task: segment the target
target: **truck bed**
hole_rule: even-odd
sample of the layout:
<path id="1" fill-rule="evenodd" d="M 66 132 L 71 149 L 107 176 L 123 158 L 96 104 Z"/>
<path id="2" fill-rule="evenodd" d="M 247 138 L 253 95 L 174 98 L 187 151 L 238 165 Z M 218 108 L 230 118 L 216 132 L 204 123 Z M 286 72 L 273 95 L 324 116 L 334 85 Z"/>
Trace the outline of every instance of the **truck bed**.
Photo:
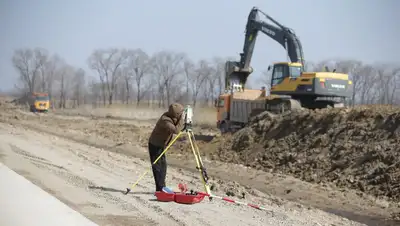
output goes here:
<path id="1" fill-rule="evenodd" d="M 250 115 L 253 109 L 265 109 L 265 100 L 259 99 L 261 100 L 253 100 L 237 99 L 233 99 L 230 108 L 230 121 L 236 123 L 247 123 L 250 117 Z"/>

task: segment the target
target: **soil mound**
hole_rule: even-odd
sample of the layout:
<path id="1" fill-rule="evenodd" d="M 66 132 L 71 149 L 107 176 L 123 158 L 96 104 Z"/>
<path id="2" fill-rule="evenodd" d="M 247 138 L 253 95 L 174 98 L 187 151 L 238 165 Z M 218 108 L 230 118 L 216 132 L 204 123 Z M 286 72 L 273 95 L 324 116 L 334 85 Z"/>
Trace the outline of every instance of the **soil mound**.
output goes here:
<path id="1" fill-rule="evenodd" d="M 265 112 L 258 115 L 251 120 L 248 126 L 236 133 L 218 152 L 218 157 L 223 160 L 247 165 L 261 170 L 290 174 L 309 182 L 319 183 L 334 182 L 337 186 L 361 190 L 361 191 L 378 196 L 385 196 L 395 201 L 400 201 L 400 109 L 388 106 L 365 107 L 334 109 L 325 109 L 313 111 L 305 109 L 294 111 L 278 116 Z M 235 151 L 233 155 L 225 153 Z"/>

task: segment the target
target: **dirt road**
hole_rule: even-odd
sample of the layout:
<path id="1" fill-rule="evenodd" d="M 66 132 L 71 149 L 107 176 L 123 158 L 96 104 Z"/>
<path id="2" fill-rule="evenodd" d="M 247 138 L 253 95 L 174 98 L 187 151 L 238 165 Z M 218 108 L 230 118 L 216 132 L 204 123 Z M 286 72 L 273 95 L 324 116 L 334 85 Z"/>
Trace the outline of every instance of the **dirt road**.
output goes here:
<path id="1" fill-rule="evenodd" d="M 271 211 L 259 211 L 243 206 L 236 206 L 232 204 L 216 200 L 211 202 L 207 200 L 195 205 L 181 205 L 173 203 L 162 203 L 155 201 L 152 192 L 154 187 L 151 175 L 147 176 L 130 195 L 122 195 L 122 190 L 135 180 L 139 174 L 145 171 L 149 164 L 142 160 L 60 138 L 25 129 L 21 126 L 15 126 L 1 123 L 0 128 L 0 161 L 18 173 L 22 175 L 66 204 L 100 225 L 362 225 L 313 208 L 296 207 L 294 204 L 280 205 L 260 196 L 247 197 L 248 201 L 257 202 Z M 186 183 L 192 188 L 201 188 L 196 175 L 187 171 L 170 167 L 168 171 L 168 180 L 171 186 L 182 182 Z"/>

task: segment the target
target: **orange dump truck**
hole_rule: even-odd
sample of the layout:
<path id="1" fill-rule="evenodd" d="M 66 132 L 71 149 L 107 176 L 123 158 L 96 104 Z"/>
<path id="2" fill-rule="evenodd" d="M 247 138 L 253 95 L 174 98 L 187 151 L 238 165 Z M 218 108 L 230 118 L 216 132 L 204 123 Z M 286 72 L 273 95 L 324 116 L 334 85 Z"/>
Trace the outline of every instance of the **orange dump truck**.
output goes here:
<path id="1" fill-rule="evenodd" d="M 33 112 L 48 112 L 48 111 L 50 107 L 50 99 L 48 93 L 43 93 L 35 92 L 29 94 L 29 98 L 30 111 Z"/>
<path id="2" fill-rule="evenodd" d="M 263 88 L 259 90 L 245 89 L 243 91 L 230 93 L 225 93 L 220 95 L 216 104 L 217 114 L 217 126 L 221 131 L 222 133 L 242 128 L 246 125 L 252 115 L 261 111 L 264 111 L 266 102 L 265 101 L 265 89 Z"/>

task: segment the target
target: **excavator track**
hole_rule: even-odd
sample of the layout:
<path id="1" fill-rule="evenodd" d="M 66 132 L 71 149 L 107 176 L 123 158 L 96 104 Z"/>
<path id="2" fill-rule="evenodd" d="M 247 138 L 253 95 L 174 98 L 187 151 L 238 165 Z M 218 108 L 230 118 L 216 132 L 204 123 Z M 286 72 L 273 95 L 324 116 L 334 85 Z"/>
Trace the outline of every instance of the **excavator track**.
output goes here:
<path id="1" fill-rule="evenodd" d="M 282 114 L 282 113 L 296 109 L 302 109 L 301 103 L 297 100 L 289 98 L 273 98 L 275 99 L 267 100 L 266 101 L 266 110 L 276 114 Z"/>
<path id="2" fill-rule="evenodd" d="M 300 109 L 313 109 L 334 108 L 340 108 L 344 107 L 344 103 L 340 102 L 328 101 L 307 101 L 289 98 L 273 98 L 275 99 L 266 100 L 266 105 L 265 110 L 275 114 L 281 114 L 288 111 Z"/>

